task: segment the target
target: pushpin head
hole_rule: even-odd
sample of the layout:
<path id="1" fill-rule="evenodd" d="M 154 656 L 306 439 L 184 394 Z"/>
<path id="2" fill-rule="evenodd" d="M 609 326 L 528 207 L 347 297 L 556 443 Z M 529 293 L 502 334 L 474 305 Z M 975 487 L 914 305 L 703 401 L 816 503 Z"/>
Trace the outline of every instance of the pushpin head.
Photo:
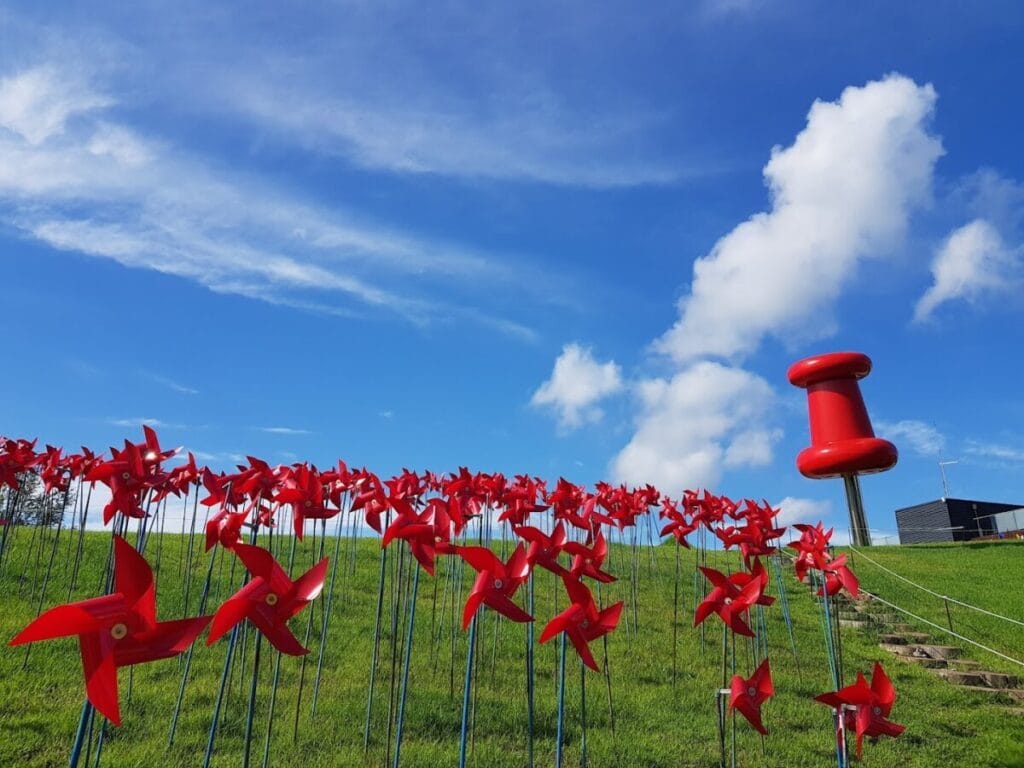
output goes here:
<path id="1" fill-rule="evenodd" d="M 788 372 L 789 382 L 807 390 L 811 441 L 811 446 L 801 451 L 797 458 L 797 467 L 802 474 L 812 479 L 885 471 L 896 464 L 898 456 L 895 446 L 888 441 L 875 437 L 857 381 L 867 376 L 871 369 L 871 361 L 865 354 L 850 352 L 840 352 L 806 358 L 792 365 Z"/>

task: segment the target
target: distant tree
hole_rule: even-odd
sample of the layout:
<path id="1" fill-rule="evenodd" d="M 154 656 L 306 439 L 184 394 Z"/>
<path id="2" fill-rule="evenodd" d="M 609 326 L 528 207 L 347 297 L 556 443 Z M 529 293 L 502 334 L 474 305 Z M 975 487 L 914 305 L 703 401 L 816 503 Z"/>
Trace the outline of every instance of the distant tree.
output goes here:
<path id="1" fill-rule="evenodd" d="M 19 490 L 5 489 L 4 495 L 0 499 L 0 517 L 6 520 L 9 515 L 15 524 L 30 525 L 56 526 L 63 515 L 74 509 L 76 493 L 73 485 L 66 494 L 60 490 L 46 493 L 41 480 L 35 473 L 25 472 L 18 476 Z"/>

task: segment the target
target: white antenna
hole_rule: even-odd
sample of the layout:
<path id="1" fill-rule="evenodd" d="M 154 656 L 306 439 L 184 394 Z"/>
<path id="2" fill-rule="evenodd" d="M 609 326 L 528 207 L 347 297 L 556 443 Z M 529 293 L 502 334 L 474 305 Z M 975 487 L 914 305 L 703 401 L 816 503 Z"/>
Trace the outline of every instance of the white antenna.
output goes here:
<path id="1" fill-rule="evenodd" d="M 952 460 L 944 461 L 940 460 L 938 463 L 942 480 L 943 492 L 943 499 L 948 498 L 949 492 L 948 482 L 945 470 L 945 466 L 959 464 L 958 460 Z"/>

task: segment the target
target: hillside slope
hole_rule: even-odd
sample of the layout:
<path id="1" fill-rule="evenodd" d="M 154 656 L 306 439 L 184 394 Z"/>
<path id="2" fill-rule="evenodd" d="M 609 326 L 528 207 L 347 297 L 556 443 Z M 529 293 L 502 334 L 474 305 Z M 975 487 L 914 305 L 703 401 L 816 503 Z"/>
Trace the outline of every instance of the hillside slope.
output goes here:
<path id="1" fill-rule="evenodd" d="M 717 766 L 718 750 L 713 694 L 721 683 L 721 623 L 713 616 L 703 634 L 692 626 L 696 560 L 694 552 L 682 551 L 677 685 L 672 684 L 674 547 L 638 550 L 636 613 L 625 578 L 603 589 L 603 601 L 628 600 L 621 624 L 608 643 L 614 723 L 613 733 L 605 677 L 586 673 L 589 766 Z M 284 658 L 274 724 L 271 765 L 351 766 L 384 764 L 393 665 L 390 613 L 387 607 L 370 748 L 364 758 L 363 741 L 379 567 L 378 541 L 342 542 L 316 716 L 310 716 L 312 682 L 317 660 L 323 600 L 292 624 L 301 639 L 313 616 L 298 731 L 294 726 L 302 661 Z M 843 630 L 846 681 L 882 659 L 899 694 L 892 718 L 908 727 L 904 737 L 865 746 L 864 765 L 922 768 L 943 765 L 1002 766 L 1024 764 L 1020 720 L 982 695 L 949 685 L 922 668 L 892 660 L 867 631 Z M 765 612 L 776 697 L 764 709 L 770 735 L 763 740 L 744 722 L 737 722 L 738 764 L 789 767 L 834 765 L 831 715 L 813 696 L 831 689 L 819 612 L 809 591 L 784 572 L 796 632 L 795 660 L 778 604 Z M 200 765 L 227 644 L 224 640 L 209 648 L 197 644 L 176 742 L 167 749 L 168 725 L 181 677 L 181 661 L 169 660 L 121 671 L 123 727 L 107 730 L 103 766 Z M 456 764 L 467 634 L 452 628 L 452 601 L 461 603 L 446 561 L 435 578 L 420 578 L 402 759 L 403 766 L 446 766 Z M 25 648 L 0 649 L 0 765 L 34 767 L 66 764 L 84 693 L 76 641 L 67 639 L 33 645 L 27 664 Z M 526 764 L 525 629 L 487 614 L 480 624 L 472 766 L 522 766 Z M 979 585 L 955 594 L 1010 612 L 1019 598 L 1000 593 L 992 576 L 1016 568 L 1024 548 L 959 548 L 945 560 L 926 549 L 872 550 L 872 556 L 909 575 L 933 574 L 956 558 L 950 578 Z M 28 531 L 21 530 L 0 575 L 0 638 L 9 639 L 35 615 L 38 597 L 30 598 L 34 562 L 28 560 Z M 214 765 L 239 766 L 252 660 L 251 637 L 235 665 Z M 554 757 L 557 641 L 536 648 L 536 764 L 551 765 Z M 170 535 L 147 549 L 151 562 L 159 556 L 158 608 L 162 619 L 182 616 L 185 551 L 182 538 Z M 570 649 L 567 679 L 566 765 L 580 765 L 580 667 Z M 74 599 L 96 595 L 109 543 L 106 534 L 89 534 L 82 574 Z M 254 765 L 261 759 L 275 655 L 264 648 L 260 670 Z M 227 562 L 214 564 L 210 612 L 237 587 L 241 575 Z M 554 613 L 554 582 L 547 576 L 536 579 L 536 633 Z M 60 561 L 43 605 L 50 606 L 66 600 L 68 577 Z M 209 562 L 196 543 L 190 614 Z M 608 568 L 620 576 L 629 573 L 630 549 L 614 545 Z M 313 563 L 316 545 L 308 537 L 296 553 L 296 571 Z M 750 673 L 749 646 L 737 646 L 737 672 Z M 867 586 L 883 590 L 868 568 L 853 562 Z M 708 553 L 709 564 L 727 565 L 721 553 Z M 461 599 L 471 583 L 464 573 Z M 395 641 L 405 640 L 401 620 Z"/>

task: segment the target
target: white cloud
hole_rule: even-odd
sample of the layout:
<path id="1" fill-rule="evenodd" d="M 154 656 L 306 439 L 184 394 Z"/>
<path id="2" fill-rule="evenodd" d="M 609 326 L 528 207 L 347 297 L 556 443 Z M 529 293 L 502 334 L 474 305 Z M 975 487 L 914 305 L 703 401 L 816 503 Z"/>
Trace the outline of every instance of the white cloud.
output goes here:
<path id="1" fill-rule="evenodd" d="M 433 92 L 433 103 L 422 103 L 423 97 L 369 100 L 366 93 L 354 98 L 295 88 L 293 82 L 279 88 L 271 88 L 263 77 L 259 83 L 248 81 L 225 88 L 223 95 L 234 108 L 306 146 L 346 158 L 363 167 L 405 173 L 520 180 L 578 186 L 613 187 L 674 182 L 683 174 L 665 164 L 625 158 L 621 145 L 625 138 L 642 134 L 635 117 L 589 116 L 586 120 L 572 119 L 536 93 L 488 104 L 480 99 L 471 105 Z"/>
<path id="2" fill-rule="evenodd" d="M 752 372 L 711 362 L 710 357 L 739 358 L 756 350 L 765 337 L 819 336 L 835 326 L 828 309 L 851 279 L 860 260 L 886 254 L 901 240 L 913 209 L 930 198 L 934 163 L 942 153 L 941 142 L 926 129 L 937 96 L 931 86 L 920 86 L 904 76 L 893 75 L 860 87 L 847 87 L 836 102 L 815 101 L 805 127 L 788 148 L 775 148 L 763 172 L 771 194 L 771 209 L 741 223 L 716 243 L 709 254 L 695 262 L 690 293 L 679 302 L 680 318 L 653 346 L 682 368 L 673 377 L 648 380 L 639 385 L 640 409 L 633 437 L 612 462 L 612 475 L 632 483 L 652 482 L 671 494 L 690 488 L 716 485 L 725 469 L 771 464 L 773 445 L 782 435 L 769 421 L 775 395 L 769 383 Z"/>
<path id="3" fill-rule="evenodd" d="M 561 429 L 568 430 L 599 421 L 604 414 L 596 404 L 601 400 L 622 390 L 623 386 L 620 367 L 613 361 L 602 363 L 595 360 L 590 349 L 572 343 L 565 345 L 555 362 L 551 376 L 534 393 L 530 401 L 533 406 L 552 408 L 557 412 Z"/>
<path id="4" fill-rule="evenodd" d="M 880 436 L 893 442 L 899 450 L 908 449 L 921 456 L 936 456 L 942 453 L 946 441 L 944 435 L 934 426 L 918 420 L 907 419 L 893 422 L 883 421 L 877 422 L 875 431 Z"/>
<path id="5" fill-rule="evenodd" d="M 705 356 L 737 357 L 754 351 L 765 336 L 817 335 L 833 326 L 829 307 L 854 275 L 859 260 L 883 255 L 898 243 L 913 208 L 929 200 L 934 162 L 942 153 L 941 142 L 926 129 L 937 96 L 930 85 L 919 86 L 906 77 L 894 75 L 861 87 L 847 87 L 836 102 L 816 101 L 808 114 L 807 125 L 789 148 L 775 148 L 763 172 L 771 194 L 771 211 L 750 217 L 717 242 L 709 254 L 695 261 L 690 292 L 679 301 L 680 319 L 655 345 L 656 349 L 681 363 Z"/>
<path id="6" fill-rule="evenodd" d="M 610 469 L 615 480 L 635 484 L 652 483 L 665 493 L 677 495 L 686 488 L 714 488 L 720 479 L 728 455 L 731 467 L 761 465 L 770 460 L 770 447 L 776 433 L 764 426 L 774 401 L 774 393 L 766 381 L 753 373 L 703 360 L 667 380 L 659 378 L 642 381 L 637 388 L 640 405 L 635 434 L 614 460 Z"/>
<path id="7" fill-rule="evenodd" d="M 310 311 L 347 316 L 367 310 L 390 312 L 418 324 L 465 320 L 529 342 L 534 331 L 475 304 L 480 281 L 523 289 L 525 296 L 543 302 L 551 300 L 550 282 L 526 265 L 515 267 L 450 243 L 421 239 L 377 225 L 358 222 L 345 209 L 319 207 L 273 189 L 259 179 L 216 170 L 203 160 L 113 119 L 110 109 L 114 102 L 89 86 L 87 61 L 46 63 L 0 80 L 0 141 L 0 198 L 7 224 L 52 247 L 116 261 L 126 267 L 151 270 L 197 282 L 211 290 Z"/>
<path id="8" fill-rule="evenodd" d="M 766 466 L 771 463 L 773 456 L 773 447 L 783 436 L 781 429 L 751 429 L 739 433 L 734 436 L 725 451 L 723 459 L 724 467 L 761 466 Z"/>
<path id="9" fill-rule="evenodd" d="M 788 496 L 772 506 L 781 511 L 776 519 L 779 525 L 791 526 L 796 523 L 803 523 L 813 525 L 820 521 L 825 522 L 827 530 L 829 525 L 827 521 L 833 513 L 831 501 Z"/>
<path id="10" fill-rule="evenodd" d="M 130 417 L 126 418 L 121 418 L 111 419 L 110 423 L 115 426 L 126 427 L 140 427 L 146 425 L 156 428 L 172 428 L 182 426 L 169 423 L 160 419 L 148 417 Z"/>
<path id="11" fill-rule="evenodd" d="M 284 426 L 272 426 L 270 427 L 259 427 L 258 430 L 266 433 L 286 435 L 307 435 L 312 433 L 309 430 Z"/>
<path id="12" fill-rule="evenodd" d="M 1015 284 L 1014 273 L 1018 266 L 1019 255 L 1006 247 L 999 233 L 991 223 L 982 219 L 977 219 L 952 232 L 937 253 L 931 265 L 933 283 L 915 305 L 914 316 L 915 323 L 930 319 L 940 304 L 957 299 L 976 300 L 985 295 L 1007 290 Z"/>
<path id="13" fill-rule="evenodd" d="M 158 374 L 150 372 L 142 372 L 143 375 L 151 380 L 168 388 L 180 394 L 191 395 L 199 395 L 199 390 L 180 383 L 173 380 L 168 377 Z"/>
<path id="14" fill-rule="evenodd" d="M 50 66 L 43 66 L 21 71 L 0 79 L 0 126 L 19 135 L 31 145 L 38 145 L 50 138 L 63 133 L 68 120 L 77 115 L 110 106 L 114 100 L 93 90 L 76 75 Z"/>
<path id="15" fill-rule="evenodd" d="M 971 455 L 994 459 L 1007 462 L 1024 462 L 1024 449 L 995 443 L 972 440 L 967 443 L 965 448 L 965 452 Z"/>

